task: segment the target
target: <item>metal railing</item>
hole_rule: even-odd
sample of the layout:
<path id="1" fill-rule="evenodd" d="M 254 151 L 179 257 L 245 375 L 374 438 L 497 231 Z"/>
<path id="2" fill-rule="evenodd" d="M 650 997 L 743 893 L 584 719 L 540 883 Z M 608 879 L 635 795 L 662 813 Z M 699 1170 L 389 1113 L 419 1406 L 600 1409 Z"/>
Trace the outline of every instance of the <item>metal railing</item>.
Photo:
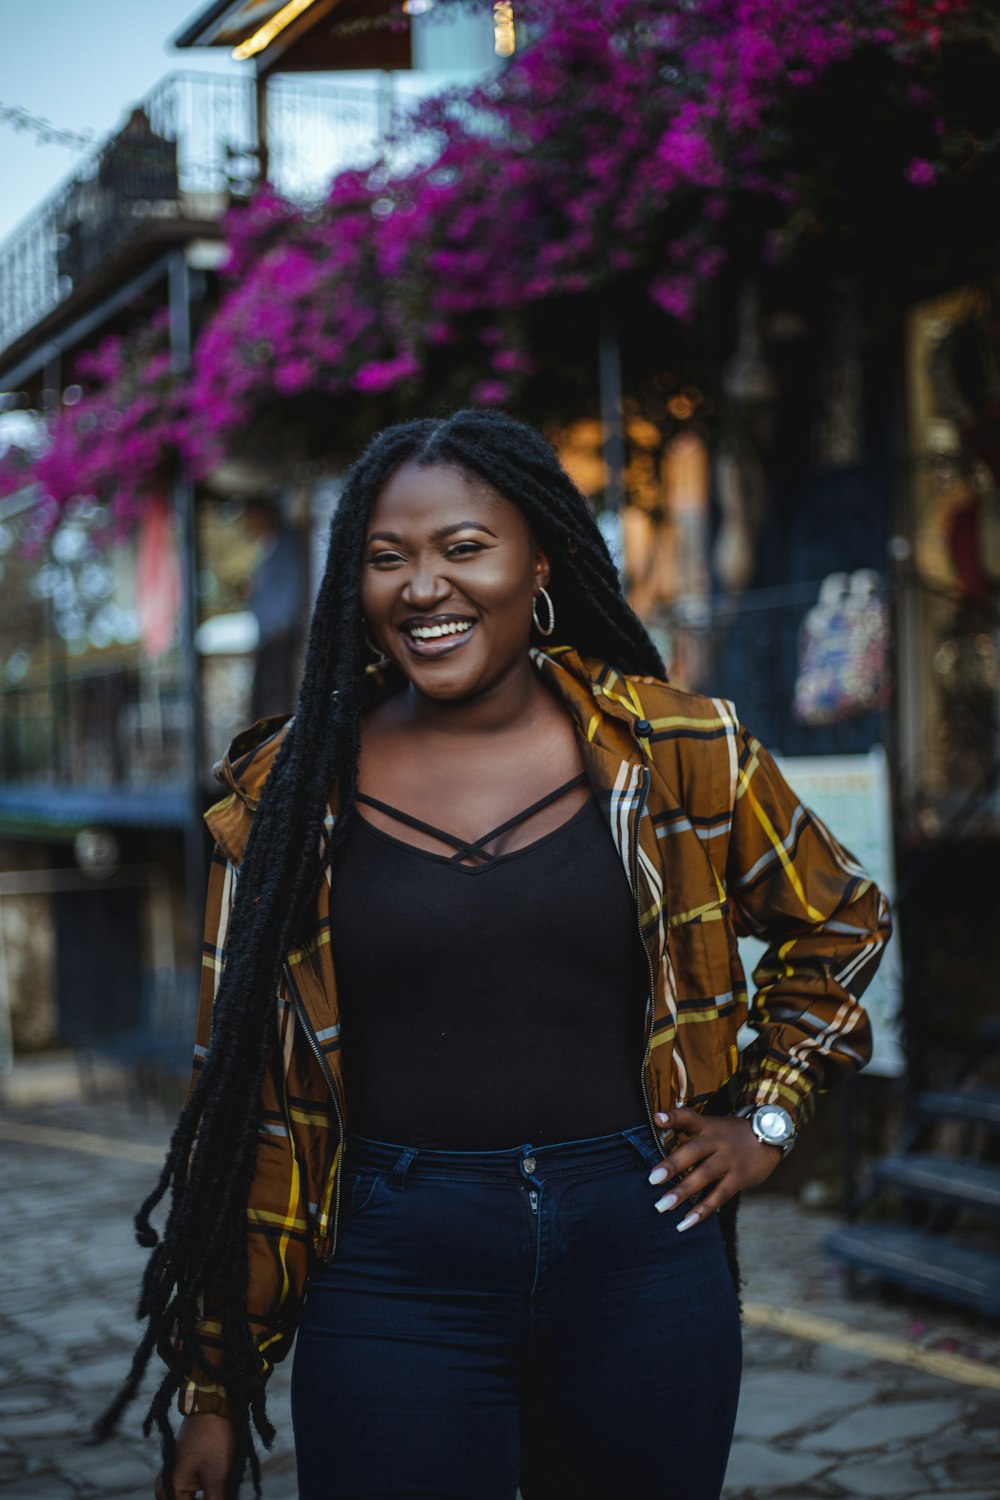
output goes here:
<path id="1" fill-rule="evenodd" d="M 389 129 L 393 107 L 391 80 L 388 74 L 381 83 L 372 86 L 346 85 L 278 77 L 269 82 L 267 94 L 267 177 L 275 189 L 286 198 L 299 202 L 321 199 L 336 172 L 349 167 L 364 165 L 375 156 Z"/>
<path id="2" fill-rule="evenodd" d="M 85 290 L 92 277 L 138 240 L 155 234 L 165 223 L 216 221 L 231 203 L 250 195 L 260 174 L 257 108 L 253 79 L 194 73 L 169 74 L 132 112 L 122 129 L 95 147 L 73 174 L 0 244 L 0 352 L 10 347 L 63 302 Z M 270 179 L 278 191 L 297 202 L 320 198 L 336 171 L 372 158 L 387 127 L 391 101 L 383 86 L 366 87 L 279 78 L 269 87 L 267 141 Z"/>
<path id="3" fill-rule="evenodd" d="M 96 672 L 55 674 L 45 680 L 0 689 L 0 785 L 72 786 L 142 788 L 183 781 L 186 771 L 191 715 L 182 693 L 180 669 L 175 665 L 143 667 L 137 665 Z"/>

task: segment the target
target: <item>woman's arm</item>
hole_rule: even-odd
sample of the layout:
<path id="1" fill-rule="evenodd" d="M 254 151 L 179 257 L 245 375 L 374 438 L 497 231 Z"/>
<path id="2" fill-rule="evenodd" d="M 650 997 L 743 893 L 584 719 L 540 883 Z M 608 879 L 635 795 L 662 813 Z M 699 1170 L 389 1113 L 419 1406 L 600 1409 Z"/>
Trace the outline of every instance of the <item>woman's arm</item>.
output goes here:
<path id="1" fill-rule="evenodd" d="M 892 930 L 888 902 L 863 869 L 789 787 L 771 756 L 742 725 L 735 738 L 736 764 L 733 818 L 725 881 L 738 932 L 765 940 L 767 947 L 752 976 L 755 987 L 747 1021 L 758 1037 L 742 1054 L 738 1074 L 740 1103 L 778 1103 L 801 1125 L 811 1115 L 816 1096 L 866 1064 L 871 1054 L 871 1028 L 860 999 L 877 968 Z"/>
<path id="2" fill-rule="evenodd" d="M 732 825 L 723 879 L 739 934 L 762 938 L 768 946 L 752 977 L 757 987 L 747 1021 L 758 1037 L 742 1054 L 736 1080 L 740 1104 L 778 1103 L 788 1110 L 798 1127 L 810 1116 L 816 1095 L 865 1064 L 871 1053 L 871 1027 L 859 999 L 878 966 L 891 930 L 888 902 L 856 862 L 790 789 L 769 753 L 741 726 L 737 726 L 728 772 Z M 655 1115 L 656 1124 L 679 1133 L 680 1143 L 649 1178 L 656 1185 L 680 1177 L 655 1204 L 663 1212 L 704 1194 L 677 1226 L 684 1231 L 711 1214 L 742 1189 L 762 1183 L 781 1159 L 781 1148 L 758 1141 L 747 1118 L 708 1116 L 685 1107 Z"/>

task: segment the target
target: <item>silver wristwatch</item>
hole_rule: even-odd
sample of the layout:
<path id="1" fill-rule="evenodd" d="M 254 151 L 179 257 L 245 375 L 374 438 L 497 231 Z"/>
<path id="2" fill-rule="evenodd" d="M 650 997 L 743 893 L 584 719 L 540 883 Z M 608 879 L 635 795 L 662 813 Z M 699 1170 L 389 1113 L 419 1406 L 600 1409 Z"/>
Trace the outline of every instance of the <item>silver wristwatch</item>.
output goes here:
<path id="1" fill-rule="evenodd" d="M 735 1111 L 736 1116 L 748 1119 L 754 1134 L 761 1143 L 779 1147 L 783 1156 L 788 1154 L 795 1142 L 796 1134 L 794 1122 L 789 1112 L 779 1105 L 773 1104 L 756 1105 L 752 1104 L 741 1107 Z"/>

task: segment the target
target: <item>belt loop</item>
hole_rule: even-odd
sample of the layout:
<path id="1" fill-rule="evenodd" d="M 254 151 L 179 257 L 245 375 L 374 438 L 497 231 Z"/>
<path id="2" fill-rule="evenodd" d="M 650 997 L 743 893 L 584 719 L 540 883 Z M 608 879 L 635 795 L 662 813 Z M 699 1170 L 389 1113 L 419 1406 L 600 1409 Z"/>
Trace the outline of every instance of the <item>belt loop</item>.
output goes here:
<path id="1" fill-rule="evenodd" d="M 623 1130 L 622 1135 L 636 1150 L 646 1166 L 652 1167 L 661 1161 L 662 1157 L 657 1147 L 655 1137 L 651 1140 L 652 1131 L 649 1126 Z"/>
<path id="2" fill-rule="evenodd" d="M 418 1154 L 414 1148 L 405 1148 L 389 1173 L 389 1182 L 395 1188 L 401 1189 L 405 1187 L 406 1174 L 411 1164 Z"/>

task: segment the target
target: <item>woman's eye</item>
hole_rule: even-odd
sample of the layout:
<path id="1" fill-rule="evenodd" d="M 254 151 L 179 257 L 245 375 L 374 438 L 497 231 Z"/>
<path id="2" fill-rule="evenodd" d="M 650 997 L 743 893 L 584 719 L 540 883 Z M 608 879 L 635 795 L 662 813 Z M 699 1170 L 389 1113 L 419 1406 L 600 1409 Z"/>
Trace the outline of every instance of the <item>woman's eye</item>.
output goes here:
<path id="1" fill-rule="evenodd" d="M 476 542 L 468 541 L 458 543 L 448 548 L 447 555 L 451 557 L 458 556 L 474 555 L 482 551 L 482 544 Z"/>
<path id="2" fill-rule="evenodd" d="M 403 560 L 399 553 L 387 551 L 383 551 L 370 555 L 369 560 L 370 565 L 379 566 L 386 564 L 392 564 Z"/>

